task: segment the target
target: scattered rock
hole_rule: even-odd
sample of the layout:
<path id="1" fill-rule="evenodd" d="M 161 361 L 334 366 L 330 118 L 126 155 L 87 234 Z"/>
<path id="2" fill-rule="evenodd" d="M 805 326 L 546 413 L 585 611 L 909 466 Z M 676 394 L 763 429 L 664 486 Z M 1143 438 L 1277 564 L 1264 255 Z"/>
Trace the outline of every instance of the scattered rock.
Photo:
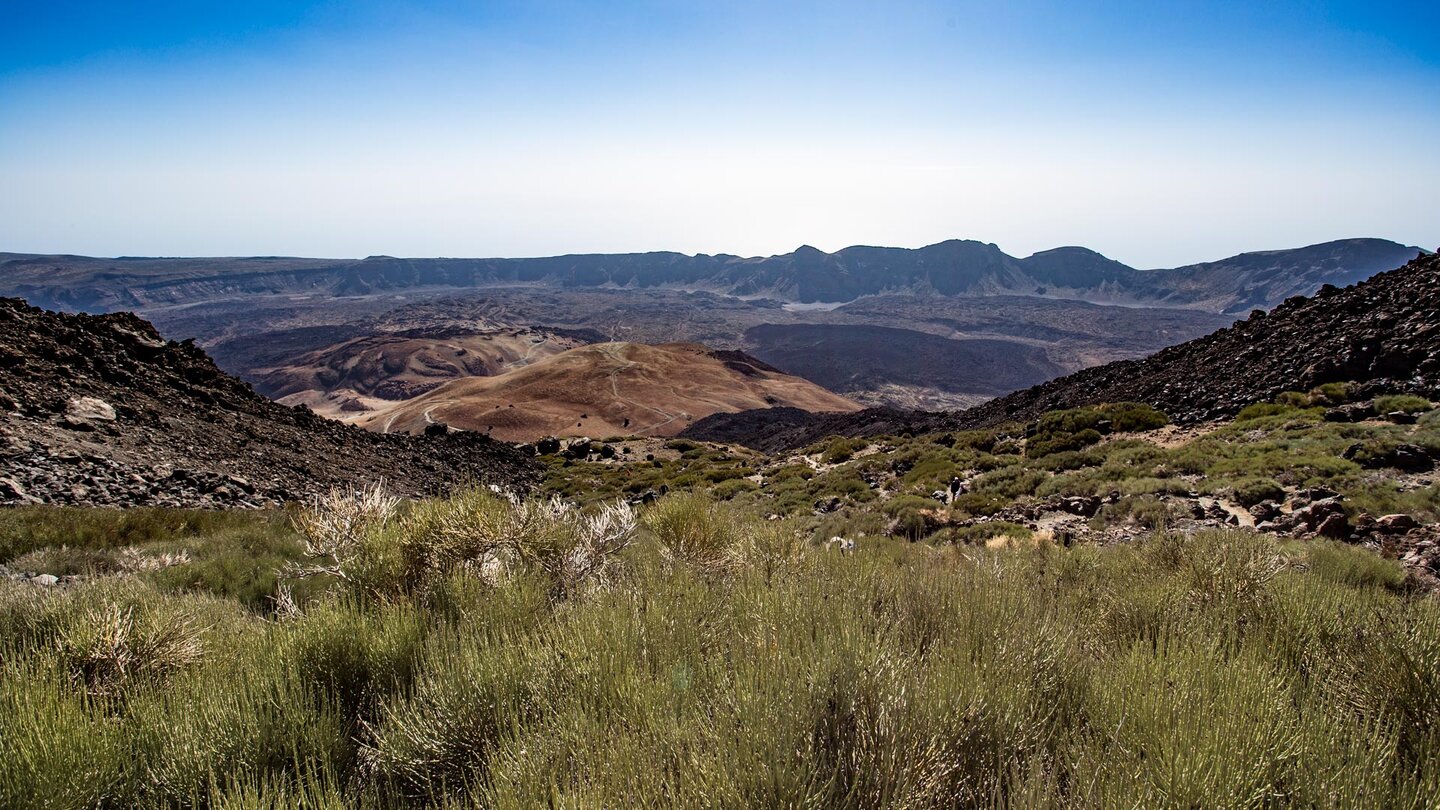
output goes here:
<path id="1" fill-rule="evenodd" d="M 40 500 L 29 494 L 24 487 L 12 478 L 0 478 L 0 500 L 17 503 L 38 503 Z"/>
<path id="2" fill-rule="evenodd" d="M 195 344 L 166 342 L 149 323 L 129 313 L 95 315 L 50 313 L 16 299 L 0 299 L 0 387 L 14 405 L 5 415 L 0 452 L 0 504 L 45 503 L 105 506 L 172 506 L 215 508 L 271 506 L 341 488 L 365 485 L 381 479 L 395 494 L 419 497 L 470 483 L 500 483 L 507 491 L 526 492 L 538 479 L 538 465 L 511 446 L 471 433 L 419 437 L 376 434 L 318 416 L 307 409 L 286 407 L 257 395 L 247 384 L 222 372 Z"/>
<path id="3" fill-rule="evenodd" d="M 1085 496 L 1064 497 L 1060 504 L 1062 512 L 1087 518 L 1095 516 L 1100 511 L 1101 503 L 1100 498 Z"/>
<path id="4" fill-rule="evenodd" d="M 1350 537 L 1350 527 L 1347 517 L 1342 513 L 1332 513 L 1324 517 L 1316 527 L 1315 532 L 1318 536 L 1327 537 L 1335 539 L 1344 539 Z"/>
<path id="5" fill-rule="evenodd" d="M 94 430 L 103 423 L 114 422 L 117 417 L 113 406 L 99 398 L 86 396 L 72 399 L 67 403 L 61 423 L 68 428 L 79 430 Z"/>
<path id="6" fill-rule="evenodd" d="M 1282 515 L 1282 511 L 1279 505 L 1273 501 L 1263 501 L 1250 507 L 1248 511 L 1255 519 L 1257 523 L 1274 521 Z"/>
<path id="7" fill-rule="evenodd" d="M 1389 533 L 1404 533 L 1415 529 L 1419 523 L 1409 514 L 1390 514 L 1376 518 L 1375 525 L 1378 530 Z"/>
<path id="8" fill-rule="evenodd" d="M 1326 422 L 1351 423 L 1358 422 L 1375 417 L 1376 413 L 1372 403 L 1367 401 L 1359 403 L 1352 403 L 1329 409 L 1323 414 Z"/>

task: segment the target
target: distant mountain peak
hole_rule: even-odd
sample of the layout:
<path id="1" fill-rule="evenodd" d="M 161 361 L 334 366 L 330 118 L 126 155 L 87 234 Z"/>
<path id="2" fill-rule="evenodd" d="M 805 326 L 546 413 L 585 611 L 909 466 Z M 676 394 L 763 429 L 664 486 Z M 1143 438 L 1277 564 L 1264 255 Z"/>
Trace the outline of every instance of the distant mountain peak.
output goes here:
<path id="1" fill-rule="evenodd" d="M 1042 251 L 1022 259 L 1008 255 L 993 243 L 954 239 L 915 249 L 856 245 L 832 254 L 804 244 L 791 253 L 769 257 L 689 256 L 677 253 L 585 254 L 538 258 L 396 258 L 377 254 L 364 260 L 144 259 L 117 265 L 115 260 L 7 254 L 0 294 L 19 295 L 50 306 L 75 309 L 119 309 L 192 303 L 213 295 L 217 282 L 232 293 L 367 295 L 421 288 L 479 288 L 499 284 L 526 283 L 578 288 L 603 287 L 649 288 L 675 286 L 703 288 L 717 294 L 770 296 L 802 303 L 847 302 L 870 295 L 912 293 L 958 297 L 1017 295 L 1228 312 L 1272 307 L 1291 296 L 1312 293 L 1323 284 L 1347 285 L 1403 264 L 1424 251 L 1380 238 L 1340 240 L 1286 250 L 1246 253 L 1215 261 L 1164 270 L 1138 270 L 1087 248 L 1070 245 Z"/>

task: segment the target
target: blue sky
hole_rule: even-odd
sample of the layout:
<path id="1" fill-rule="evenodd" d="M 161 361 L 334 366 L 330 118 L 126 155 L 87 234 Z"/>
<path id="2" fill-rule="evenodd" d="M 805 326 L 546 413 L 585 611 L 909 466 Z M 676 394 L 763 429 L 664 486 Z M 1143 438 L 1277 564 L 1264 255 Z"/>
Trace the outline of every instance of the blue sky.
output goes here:
<path id="1" fill-rule="evenodd" d="M 955 237 L 991 241 L 1016 254 L 1080 243 L 1137 266 L 1165 266 L 1351 236 L 1378 236 L 1434 248 L 1440 236 L 1433 195 L 1440 186 L 1440 11 L 1434 3 L 1176 3 L 766 2 L 302 3 L 7 3 L 0 64 L 0 250 L 118 255 L 540 255 L 665 249 L 766 255 L 809 243 L 830 251 L 851 244 L 917 246 Z"/>

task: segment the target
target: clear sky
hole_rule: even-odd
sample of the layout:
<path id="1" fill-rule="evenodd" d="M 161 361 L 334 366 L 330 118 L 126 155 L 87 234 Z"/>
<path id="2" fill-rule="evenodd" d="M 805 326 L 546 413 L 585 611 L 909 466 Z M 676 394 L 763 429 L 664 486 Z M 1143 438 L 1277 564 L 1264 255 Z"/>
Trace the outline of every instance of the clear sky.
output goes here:
<path id="1" fill-rule="evenodd" d="M 994 242 L 1016 255 L 1077 243 L 1140 267 L 1165 266 L 1352 236 L 1378 236 L 1434 249 L 1440 240 L 1440 4 L 1433 2 L 844 2 L 272 2 L 4 2 L 0 25 L 0 250 L 111 255 L 513 256 L 653 250 L 768 255 L 808 243 L 829 251 L 856 243 L 914 247 L 955 237 Z"/>

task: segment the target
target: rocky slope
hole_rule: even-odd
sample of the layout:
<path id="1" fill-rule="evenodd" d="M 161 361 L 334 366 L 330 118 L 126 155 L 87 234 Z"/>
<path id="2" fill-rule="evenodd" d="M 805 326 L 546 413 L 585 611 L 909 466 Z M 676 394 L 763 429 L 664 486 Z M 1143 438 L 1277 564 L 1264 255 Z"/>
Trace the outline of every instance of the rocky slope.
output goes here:
<path id="1" fill-rule="evenodd" d="M 1139 401 L 1158 407 L 1182 424 L 1233 414 L 1248 404 L 1268 400 L 1284 390 L 1306 390 L 1327 382 L 1356 381 L 1366 393 L 1411 391 L 1440 397 L 1440 262 L 1440 255 L 1418 257 L 1405 266 L 1343 289 L 1327 286 L 1311 298 L 1293 297 L 1269 313 L 1258 311 L 1233 326 L 1137 360 L 1116 362 L 1078 372 L 956 413 L 928 413 L 873 409 L 854 414 L 822 417 L 794 416 L 770 428 L 765 414 L 718 415 L 696 423 L 683 436 L 734 442 L 769 450 L 803 446 L 831 434 L 852 435 L 960 429 L 1033 419 L 1046 411 L 1106 402 Z"/>
<path id="2" fill-rule="evenodd" d="M 383 432 L 421 432 L 437 423 L 513 441 L 531 441 L 547 436 L 672 436 L 694 421 L 714 413 L 781 406 L 814 411 L 855 411 L 860 406 L 811 382 L 790 375 L 738 351 L 713 351 L 697 344 L 667 344 L 656 346 L 622 342 L 612 342 L 574 348 L 498 376 L 461 378 L 358 421 L 361 425 Z"/>
<path id="3" fill-rule="evenodd" d="M 78 257 L 0 254 L 0 291 L 59 308 L 109 311 L 267 295 L 359 296 L 429 288 L 467 288 L 511 284 L 542 284 L 566 288 L 687 288 L 800 302 L 843 302 L 881 293 L 917 293 L 947 296 L 1023 295 L 1113 303 L 1187 307 L 1230 312 L 1274 305 L 1290 295 L 1311 292 L 1324 283 L 1347 284 L 1396 267 L 1416 256 L 1420 250 L 1380 239 L 1349 239 L 1294 249 L 1243 254 L 1218 261 L 1165 270 L 1137 270 L 1081 247 L 1058 248 L 1023 258 L 1008 256 L 995 245 L 971 240 L 951 240 L 917 249 L 854 246 L 829 254 L 807 245 L 787 254 L 760 258 L 664 252 L 515 259 L 420 259 L 377 256 L 358 261 L 275 257 L 179 259 Z"/>
<path id="4" fill-rule="evenodd" d="M 1066 371 L 1049 360 L 1044 348 L 1015 341 L 990 339 L 953 339 L 912 330 L 880 326 L 767 324 L 747 330 L 745 337 L 754 356 L 838 392 L 848 394 L 883 390 L 886 385 L 930 387 L 946 393 L 972 395 L 967 405 L 1050 379 Z"/>
<path id="5" fill-rule="evenodd" d="M 269 401 L 221 371 L 194 344 L 165 342 L 148 322 L 129 314 L 94 316 L 50 313 L 14 299 L 0 300 L 0 502 L 117 505 L 256 506 L 298 499 L 330 488 L 380 480 L 399 494 L 422 495 L 463 482 L 491 483 L 513 489 L 527 489 L 536 478 L 535 464 L 512 447 L 474 434 L 417 437 L 381 436 Z"/>

